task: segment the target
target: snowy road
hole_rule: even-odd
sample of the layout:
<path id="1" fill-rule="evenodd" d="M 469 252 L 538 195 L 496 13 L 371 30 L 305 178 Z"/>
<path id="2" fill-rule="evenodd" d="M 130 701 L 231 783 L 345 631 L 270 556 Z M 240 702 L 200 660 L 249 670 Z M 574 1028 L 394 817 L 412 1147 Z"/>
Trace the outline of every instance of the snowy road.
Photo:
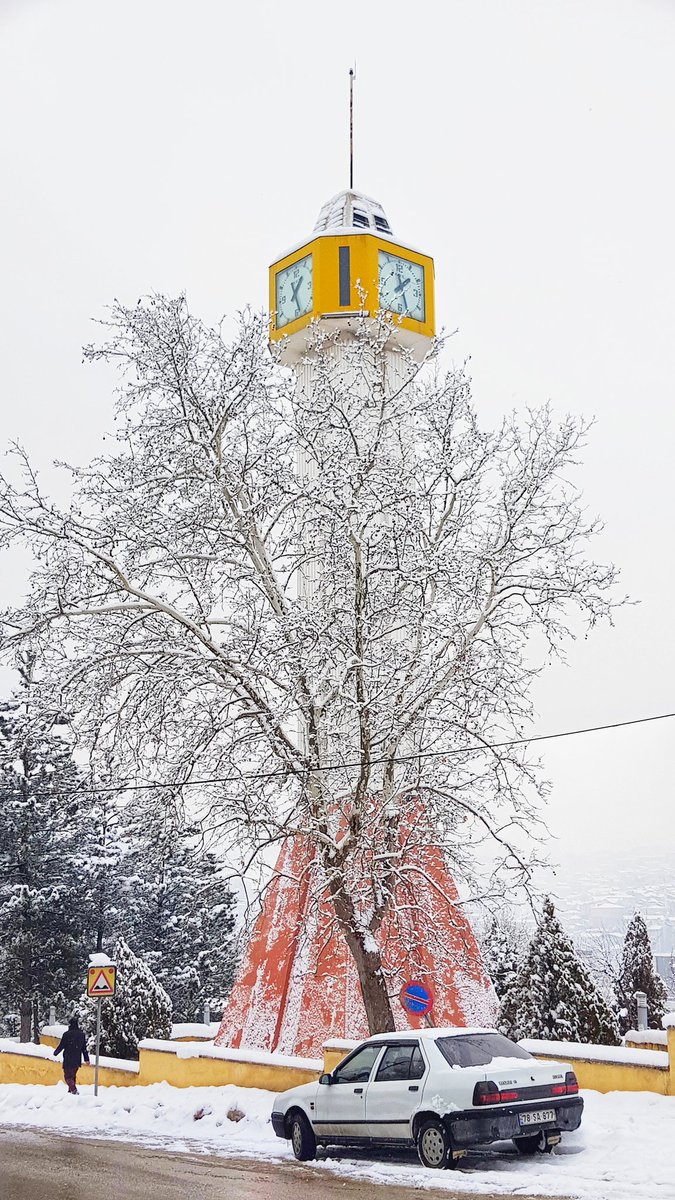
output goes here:
<path id="1" fill-rule="evenodd" d="M 355 1184 L 360 1199 L 444 1194 L 446 1200 L 456 1196 L 576 1198 L 580 1200 L 675 1200 L 675 1098 L 643 1093 L 584 1093 L 585 1109 L 581 1129 L 566 1136 L 555 1154 L 522 1159 L 509 1142 L 467 1156 L 455 1172 L 424 1171 L 414 1152 L 380 1153 L 330 1148 L 314 1164 L 296 1165 L 289 1144 L 275 1136 L 270 1123 L 273 1093 L 231 1086 L 175 1089 L 166 1084 L 122 1088 L 106 1087 L 95 1098 L 89 1085 L 73 1098 L 61 1082 L 54 1086 L 0 1084 L 0 1200 L 160 1200 L 192 1200 L 240 1197 L 244 1200 L 322 1200 L 338 1190 L 350 1197 Z M 32 1153 L 4 1155 L 3 1148 L 31 1131 L 40 1141 L 25 1143 Z M 22 1173 L 30 1161 L 36 1166 L 35 1188 L 21 1191 Z M 55 1192 L 59 1161 L 66 1173 L 63 1190 Z M 3 1176 L 14 1161 L 13 1193 Z M 231 1170 L 242 1184 L 239 1193 L 231 1189 Z M 207 1191 L 197 1191 L 192 1176 L 201 1179 Z"/>
<path id="2" fill-rule="evenodd" d="M 346 1180 L 289 1161 L 279 1164 L 230 1159 L 200 1154 L 166 1152 L 126 1143 L 92 1140 L 41 1131 L 0 1129 L 0 1195 L 3 1200 L 138 1200 L 338 1200 L 384 1200 L 384 1196 L 400 1200 L 418 1194 L 426 1200 L 460 1200 L 460 1194 L 446 1190 L 440 1192 Z M 481 1200 L 499 1200 L 484 1193 Z"/>

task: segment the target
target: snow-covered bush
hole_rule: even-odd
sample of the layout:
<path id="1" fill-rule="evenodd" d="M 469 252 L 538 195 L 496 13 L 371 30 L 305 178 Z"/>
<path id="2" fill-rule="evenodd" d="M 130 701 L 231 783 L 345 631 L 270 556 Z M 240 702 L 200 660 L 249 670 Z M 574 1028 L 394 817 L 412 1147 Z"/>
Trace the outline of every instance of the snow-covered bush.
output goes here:
<path id="1" fill-rule="evenodd" d="M 115 997 L 101 1001 L 101 1053 L 118 1058 L 138 1058 L 138 1042 L 146 1038 L 169 1039 L 171 1034 L 172 1012 L 171 1001 L 146 964 L 133 953 L 125 941 L 120 938 L 115 946 L 114 959 L 117 966 L 117 983 Z M 90 1040 L 96 1026 L 96 1002 L 83 999 L 85 1029 Z"/>

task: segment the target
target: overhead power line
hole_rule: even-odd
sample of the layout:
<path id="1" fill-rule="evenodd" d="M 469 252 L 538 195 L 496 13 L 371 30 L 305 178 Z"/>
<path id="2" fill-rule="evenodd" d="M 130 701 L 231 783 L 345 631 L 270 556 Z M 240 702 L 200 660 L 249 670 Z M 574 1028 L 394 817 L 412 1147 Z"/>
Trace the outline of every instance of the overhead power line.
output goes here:
<path id="1" fill-rule="evenodd" d="M 443 750 L 420 751 L 406 755 L 374 757 L 368 760 L 371 766 L 388 762 L 402 763 L 434 758 L 450 758 L 482 751 L 497 750 L 640 725 L 675 718 L 675 711 L 645 717 L 507 740 L 502 742 L 478 742 L 474 745 Z M 271 772 L 241 772 L 228 775 L 191 779 L 178 783 L 153 781 L 145 783 L 123 783 L 102 787 L 94 786 L 85 788 L 90 795 L 119 793 L 125 791 L 145 791 L 204 786 L 221 783 L 235 783 L 245 781 L 267 781 L 277 778 L 288 778 L 288 770 L 279 769 Z M 313 774 L 358 769 L 363 765 L 361 759 L 349 762 L 325 764 L 311 769 Z M 50 791 L 49 796 L 72 795 L 72 791 L 60 793 Z"/>

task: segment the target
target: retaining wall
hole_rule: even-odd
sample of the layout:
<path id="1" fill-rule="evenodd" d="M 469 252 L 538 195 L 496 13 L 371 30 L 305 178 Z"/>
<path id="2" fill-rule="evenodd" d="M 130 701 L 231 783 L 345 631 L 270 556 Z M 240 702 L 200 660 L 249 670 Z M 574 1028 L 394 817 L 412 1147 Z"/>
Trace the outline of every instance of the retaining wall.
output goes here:
<path id="1" fill-rule="evenodd" d="M 667 1028 L 667 1042 L 665 1048 L 591 1046 L 579 1043 L 553 1042 L 524 1039 L 521 1044 L 540 1060 L 555 1059 L 570 1062 L 577 1076 L 581 1088 L 587 1088 L 604 1093 L 612 1091 L 648 1091 L 675 1097 L 675 1014 L 673 1018 L 673 1025 Z"/>
<path id="2" fill-rule="evenodd" d="M 176 1087 L 237 1085 L 279 1092 L 316 1079 L 324 1071 L 331 1071 L 358 1042 L 337 1039 L 325 1042 L 322 1059 L 304 1059 L 252 1050 L 234 1050 L 200 1042 L 173 1042 L 148 1039 L 139 1045 L 139 1063 L 102 1058 L 98 1081 L 105 1086 L 127 1086 L 166 1082 Z M 555 1059 L 571 1063 L 581 1087 L 601 1091 L 648 1091 L 675 1097 L 675 1013 L 664 1019 L 665 1038 L 654 1037 L 650 1046 L 603 1047 L 572 1043 L 525 1040 L 520 1043 L 540 1060 Z M 61 1062 L 55 1059 L 49 1045 L 22 1044 L 6 1039 L 0 1041 L 0 1083 L 53 1084 L 63 1078 Z M 84 1065 L 77 1079 L 84 1084 L 93 1083 L 94 1068 Z"/>

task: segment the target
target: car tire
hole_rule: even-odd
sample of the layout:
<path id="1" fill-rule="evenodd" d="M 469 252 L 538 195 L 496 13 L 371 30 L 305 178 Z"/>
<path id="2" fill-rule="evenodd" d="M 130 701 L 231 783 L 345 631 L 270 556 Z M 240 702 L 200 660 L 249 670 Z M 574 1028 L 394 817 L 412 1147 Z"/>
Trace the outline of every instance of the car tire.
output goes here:
<path id="1" fill-rule="evenodd" d="M 289 1129 L 291 1144 L 295 1158 L 300 1161 L 307 1161 L 315 1158 L 317 1145 L 315 1136 L 310 1124 L 303 1112 L 294 1112 L 290 1120 Z"/>
<path id="2" fill-rule="evenodd" d="M 423 1166 L 429 1169 L 445 1169 L 455 1165 L 452 1155 L 452 1148 L 450 1135 L 448 1130 L 440 1119 L 428 1119 L 421 1124 L 417 1134 L 416 1145 L 419 1158 Z"/>

